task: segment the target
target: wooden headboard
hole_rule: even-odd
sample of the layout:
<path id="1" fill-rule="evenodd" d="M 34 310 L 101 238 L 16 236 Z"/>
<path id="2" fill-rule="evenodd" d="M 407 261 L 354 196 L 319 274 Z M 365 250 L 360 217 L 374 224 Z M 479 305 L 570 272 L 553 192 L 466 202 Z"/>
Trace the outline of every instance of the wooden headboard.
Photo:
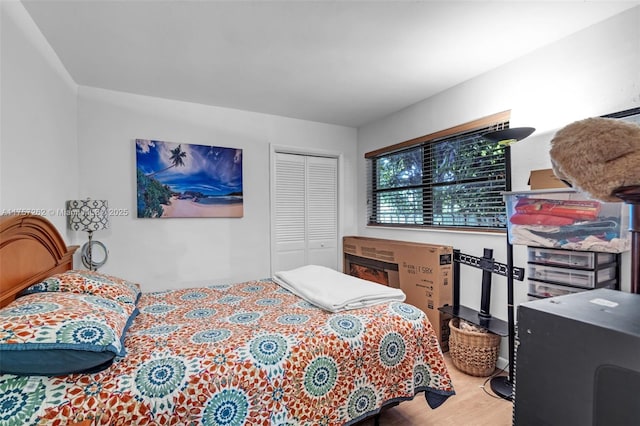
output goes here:
<path id="1" fill-rule="evenodd" d="M 51 275 L 71 269 L 73 265 L 73 255 L 79 246 L 67 246 L 57 229 L 45 217 L 29 214 L 15 215 L 0 216 L 0 307 L 5 306 L 15 299 L 17 293 L 31 285 L 40 281 Z"/>

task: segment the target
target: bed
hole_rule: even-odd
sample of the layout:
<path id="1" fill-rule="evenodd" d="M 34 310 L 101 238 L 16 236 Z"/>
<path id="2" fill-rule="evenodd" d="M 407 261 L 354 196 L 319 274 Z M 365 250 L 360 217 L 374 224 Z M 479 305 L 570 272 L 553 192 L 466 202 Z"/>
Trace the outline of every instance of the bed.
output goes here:
<path id="1" fill-rule="evenodd" d="M 377 414 L 381 409 L 418 396 L 425 398 L 425 409 L 436 408 L 455 392 L 440 348 L 425 313 L 410 305 L 397 301 L 332 313 L 319 308 L 269 279 L 149 293 L 137 293 L 138 285 L 120 277 L 72 269 L 72 255 L 77 247 L 67 247 L 57 230 L 47 219 L 32 214 L 0 217 L 0 322 L 4 322 L 0 337 L 0 384 L 0 425 L 46 424 L 57 425 L 352 425 Z M 110 326 L 116 335 L 103 354 L 85 341 L 83 347 L 29 346 L 25 342 L 44 333 L 41 342 L 46 340 L 54 313 L 57 319 L 64 315 Z M 99 352 L 98 367 L 77 370 L 85 360 L 55 362 L 56 355 L 73 356 L 79 353 Z M 7 370 L 9 356 L 16 361 L 18 370 Z M 33 312 L 35 307 L 50 307 L 49 313 Z M 59 369 L 54 377 L 46 371 L 53 364 Z M 62 375 L 65 368 L 77 369 Z"/>

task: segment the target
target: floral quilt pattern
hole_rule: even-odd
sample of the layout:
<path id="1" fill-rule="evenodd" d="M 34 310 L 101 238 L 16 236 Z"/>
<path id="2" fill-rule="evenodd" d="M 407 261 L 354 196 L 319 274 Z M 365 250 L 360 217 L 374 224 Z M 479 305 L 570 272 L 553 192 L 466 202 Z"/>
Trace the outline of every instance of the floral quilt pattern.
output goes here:
<path id="1" fill-rule="evenodd" d="M 397 302 L 334 314 L 321 310 L 268 280 L 143 294 L 138 304 L 140 313 L 128 331 L 125 343 L 127 354 L 99 373 L 49 377 L 0 375 L 0 425 L 46 424 L 60 425 L 89 419 L 97 425 L 336 425 L 350 424 L 376 412 L 386 402 L 410 399 L 421 390 L 444 399 L 454 393 L 442 354 L 431 326 L 423 312 L 408 304 Z"/>
<path id="2" fill-rule="evenodd" d="M 43 292 L 69 292 L 87 294 L 108 298 L 123 303 L 136 304 L 141 293 L 139 284 L 135 283 L 116 277 L 95 271 L 79 270 L 71 270 L 54 275 L 39 283 L 34 284 L 22 292 L 22 294 L 27 294 Z"/>

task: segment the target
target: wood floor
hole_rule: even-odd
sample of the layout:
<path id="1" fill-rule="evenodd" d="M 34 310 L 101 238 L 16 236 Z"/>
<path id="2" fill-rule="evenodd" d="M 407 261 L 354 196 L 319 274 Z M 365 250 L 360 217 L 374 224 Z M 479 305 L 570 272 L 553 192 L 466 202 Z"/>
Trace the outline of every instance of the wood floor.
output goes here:
<path id="1" fill-rule="evenodd" d="M 458 370 L 452 363 L 449 354 L 445 352 L 445 357 L 451 376 L 456 395 L 452 396 L 439 408 L 432 410 L 425 401 L 424 394 L 420 394 L 410 401 L 403 402 L 397 406 L 384 411 L 379 418 L 380 426 L 481 426 L 487 425 L 494 426 L 508 426 L 512 424 L 512 402 L 498 397 L 493 394 L 488 383 L 484 383 L 488 378 L 470 376 Z M 360 423 L 357 426 L 373 426 L 375 422 L 371 419 Z"/>

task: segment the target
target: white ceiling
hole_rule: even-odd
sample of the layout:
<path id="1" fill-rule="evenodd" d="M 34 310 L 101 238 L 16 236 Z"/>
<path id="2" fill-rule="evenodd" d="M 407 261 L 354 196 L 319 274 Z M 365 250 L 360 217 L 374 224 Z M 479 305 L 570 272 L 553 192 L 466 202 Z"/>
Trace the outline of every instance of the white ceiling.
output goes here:
<path id="1" fill-rule="evenodd" d="M 637 5 L 638 1 L 439 1 L 316 1 L 294 0 L 285 1 L 141 0 L 22 0 L 24 5 L 75 81 L 81 85 L 356 127 L 399 110 Z"/>

